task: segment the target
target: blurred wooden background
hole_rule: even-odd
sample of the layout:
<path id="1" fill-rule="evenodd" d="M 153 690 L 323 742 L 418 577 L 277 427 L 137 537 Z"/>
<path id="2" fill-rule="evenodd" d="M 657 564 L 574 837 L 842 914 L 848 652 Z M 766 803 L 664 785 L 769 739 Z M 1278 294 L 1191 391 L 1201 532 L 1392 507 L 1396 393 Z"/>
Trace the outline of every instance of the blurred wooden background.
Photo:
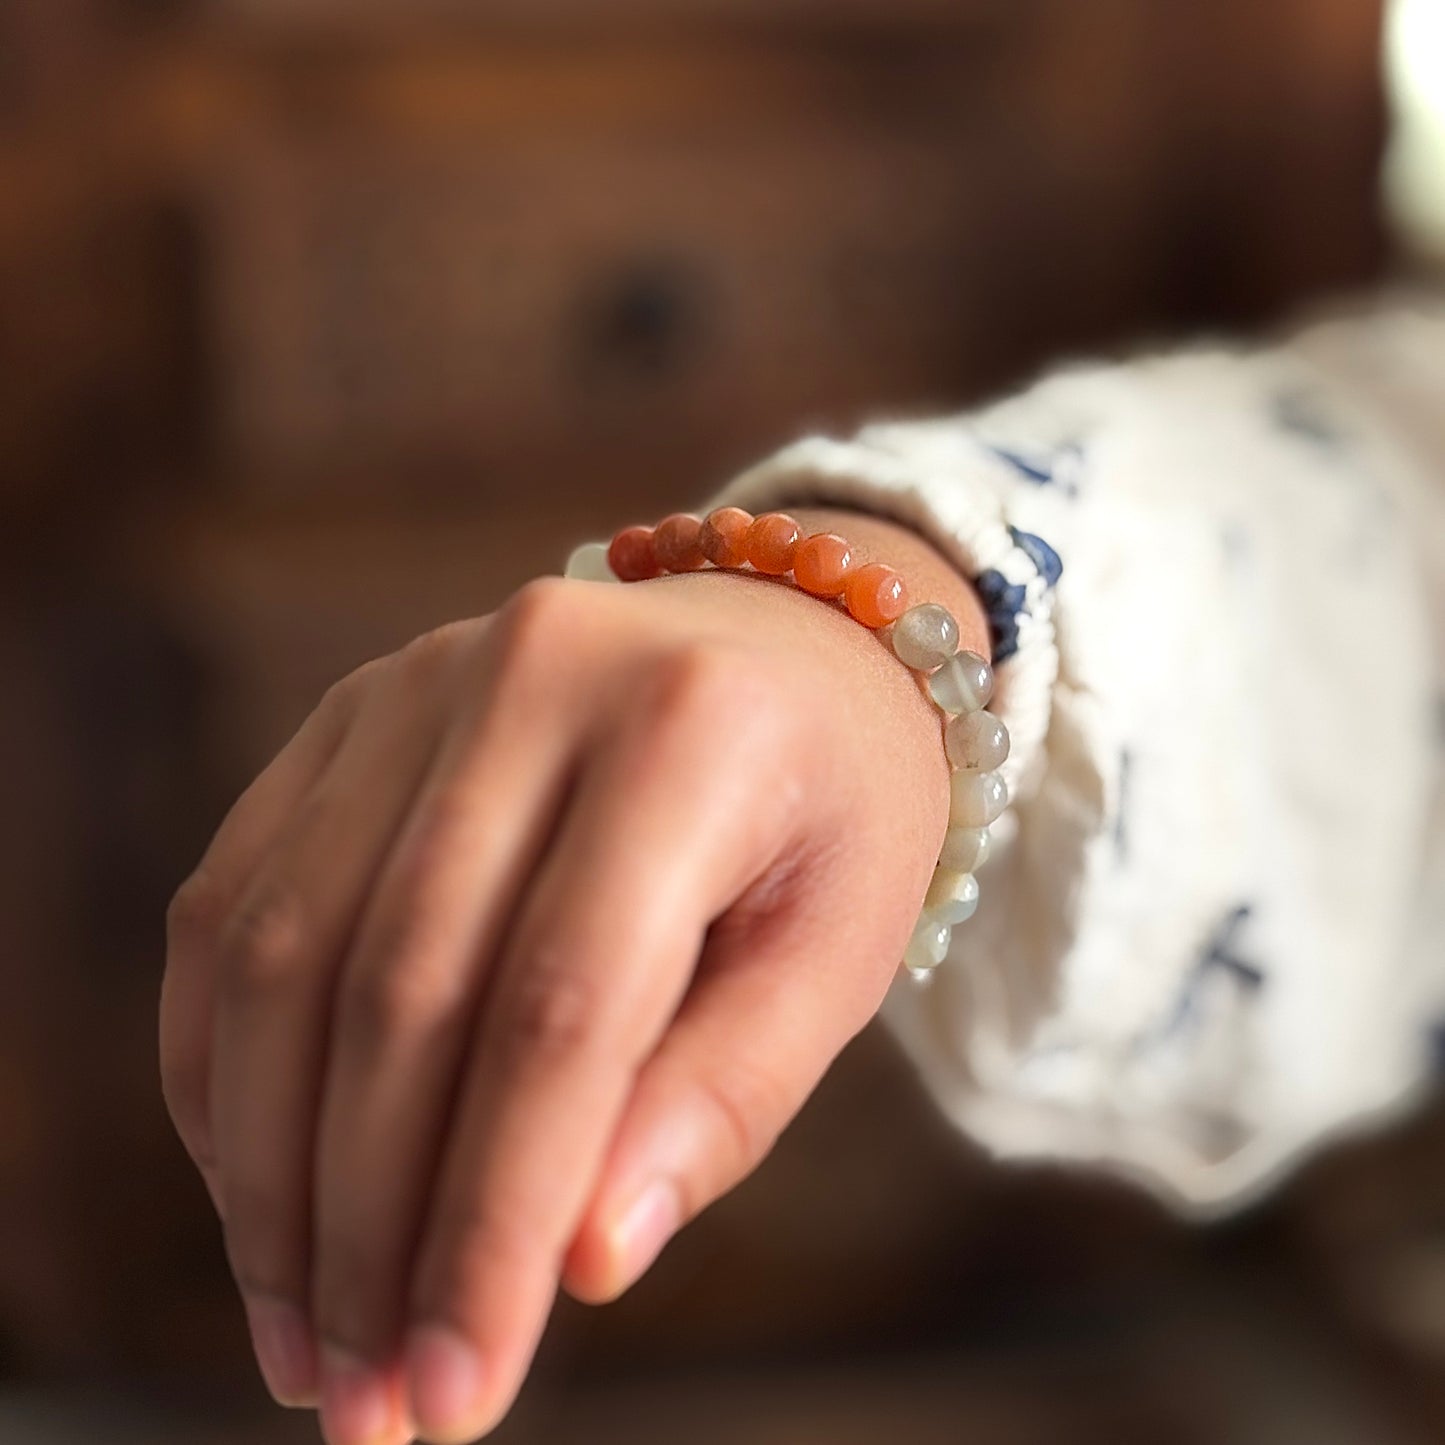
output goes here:
<path id="1" fill-rule="evenodd" d="M 1373 0 L 498 0 L 5 0 L 0 26 L 0 750 L 7 764 L 0 821 L 0 1376 L 28 1383 L 145 1381 L 174 1395 L 256 1400 L 214 1230 L 162 1119 L 152 1056 L 162 908 L 226 805 L 336 674 L 441 620 L 487 608 L 586 534 L 705 494 L 730 471 L 808 427 L 968 403 L 1059 354 L 1200 328 L 1255 326 L 1318 294 L 1371 280 L 1385 259 L 1373 191 L 1383 124 Z M 612 1312 L 562 1310 L 529 1400 L 542 1439 L 695 1438 L 880 1440 L 884 1418 L 944 1440 L 966 1419 L 992 1439 L 1327 1439 L 1324 1433 L 1238 1433 L 1283 1408 L 1242 1361 L 1289 1343 L 1286 1381 L 1365 1411 L 1376 1442 L 1440 1438 L 1445 1127 L 1434 1117 L 1315 1169 L 1264 1212 L 1224 1232 L 1184 1232 L 1120 1188 L 986 1168 L 931 1117 L 884 1040 L 866 1035 L 759 1177 L 674 1247 L 654 1278 Z M 658 1434 L 639 1434 L 627 1391 L 653 1392 Z M 50 1439 L 40 1411 L 0 1430 L 20 1443 Z M 632 1381 L 589 1415 L 586 1380 Z M 694 1384 L 662 1397 L 654 1381 L 679 1372 Z"/>

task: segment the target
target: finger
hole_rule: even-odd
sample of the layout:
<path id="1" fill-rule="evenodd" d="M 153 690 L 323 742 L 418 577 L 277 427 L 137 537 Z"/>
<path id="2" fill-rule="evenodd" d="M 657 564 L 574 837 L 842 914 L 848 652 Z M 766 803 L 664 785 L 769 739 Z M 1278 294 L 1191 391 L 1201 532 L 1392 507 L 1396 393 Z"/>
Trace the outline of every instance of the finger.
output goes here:
<path id="1" fill-rule="evenodd" d="M 159 1049 L 163 1096 L 177 1132 L 207 1184 L 219 1212 L 224 1212 L 215 1166 L 209 1109 L 209 1077 L 217 943 L 220 929 L 269 844 L 336 751 L 354 712 L 355 680 L 333 687 L 289 742 L 233 805 L 194 871 L 176 893 L 167 914 L 167 957 L 159 1008 Z"/>
<path id="2" fill-rule="evenodd" d="M 795 901 L 784 914 L 742 920 L 731 916 L 710 937 L 694 988 L 658 1048 L 640 1071 L 585 1215 L 566 1253 L 563 1279 L 570 1293 L 594 1304 L 614 1298 L 641 1276 L 680 1227 L 745 1178 L 759 1165 L 842 1048 L 873 1016 L 894 970 L 887 941 L 877 939 L 881 966 L 844 967 L 843 951 L 870 944 L 854 935 L 827 948 L 817 912 Z"/>
<path id="3" fill-rule="evenodd" d="M 430 756 L 431 738 L 417 720 L 425 706 L 420 685 L 414 690 L 389 689 L 362 710 L 328 766 L 260 863 L 222 930 L 217 950 L 217 998 L 210 1085 L 210 1110 L 217 1167 L 227 1205 L 225 1224 L 228 1255 L 252 1321 L 263 1372 L 283 1395 L 304 1381 L 303 1398 L 311 1398 L 317 1373 L 308 1302 L 312 1150 L 332 978 L 371 880 Z"/>
<path id="4" fill-rule="evenodd" d="M 577 750 L 580 718 L 575 709 L 537 709 L 535 694 L 508 666 L 477 724 L 460 726 L 436 760 L 382 871 L 337 988 L 316 1158 L 312 1292 L 314 1317 L 324 1345 L 324 1422 L 333 1445 L 367 1440 L 367 1422 L 379 1416 L 400 1334 L 408 1274 L 486 970 L 557 819 Z"/>
<path id="5" fill-rule="evenodd" d="M 654 1046 L 688 983 L 708 922 L 742 887 L 741 869 L 774 850 L 787 810 L 758 765 L 757 790 L 739 788 L 743 757 L 777 757 L 764 701 L 738 695 L 726 671 L 707 658 L 682 658 L 585 775 L 553 848 L 509 936 L 485 1002 L 414 1273 L 407 1360 L 413 1417 L 428 1440 L 469 1441 L 491 1425 L 511 1402 L 545 1321 L 562 1251 L 575 1226 L 636 1067 Z M 707 769 L 696 764 L 712 739 Z"/>

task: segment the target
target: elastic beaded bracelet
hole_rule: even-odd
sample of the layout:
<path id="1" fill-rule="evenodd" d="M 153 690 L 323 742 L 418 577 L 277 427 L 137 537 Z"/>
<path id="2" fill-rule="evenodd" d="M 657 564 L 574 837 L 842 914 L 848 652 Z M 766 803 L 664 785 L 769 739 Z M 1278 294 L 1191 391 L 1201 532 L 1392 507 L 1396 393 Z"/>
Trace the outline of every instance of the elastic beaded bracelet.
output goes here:
<path id="1" fill-rule="evenodd" d="M 989 859 L 992 825 L 1008 804 L 1007 786 L 997 770 L 1009 756 L 1009 735 L 1001 719 L 986 710 L 995 684 L 992 669 L 983 656 L 959 650 L 960 626 L 947 608 L 932 602 L 910 607 L 905 581 L 894 569 L 878 563 L 857 564 L 848 540 L 832 532 L 804 535 L 798 521 L 784 513 L 752 514 L 726 506 L 701 519 L 680 513 L 667 517 L 654 528 L 630 527 L 617 532 L 610 544 L 590 543 L 578 548 L 567 561 L 566 576 L 586 580 L 630 582 L 710 567 L 786 577 L 816 598 L 842 603 L 853 618 L 872 630 L 890 629 L 888 639 L 896 658 L 923 678 L 929 696 L 945 717 L 944 746 L 951 769 L 949 824 L 918 923 L 904 951 L 903 964 L 915 979 L 925 980 L 948 954 L 954 927 L 970 919 L 979 905 L 979 887 L 974 873 Z"/>

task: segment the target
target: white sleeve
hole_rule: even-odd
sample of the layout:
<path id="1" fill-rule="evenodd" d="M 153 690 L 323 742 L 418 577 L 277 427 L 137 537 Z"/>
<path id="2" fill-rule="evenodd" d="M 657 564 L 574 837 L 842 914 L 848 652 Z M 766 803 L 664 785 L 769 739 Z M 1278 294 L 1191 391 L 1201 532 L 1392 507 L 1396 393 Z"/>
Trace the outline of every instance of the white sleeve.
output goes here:
<path id="1" fill-rule="evenodd" d="M 737 479 L 720 499 L 753 509 L 821 502 L 885 514 L 928 535 L 974 583 L 989 610 L 999 680 L 996 706 L 1012 727 L 1011 809 L 986 875 L 982 906 L 927 989 L 900 975 L 883 1012 L 945 1113 L 1000 1156 L 1085 1160 L 1138 1178 L 1184 1208 L 1204 1213 L 1247 1200 L 1303 1151 L 1408 1099 L 1438 1053 L 1445 984 L 1445 815 L 1441 795 L 1441 635 L 1445 630 L 1445 435 L 1433 465 L 1339 368 L 1290 345 L 1256 353 L 1215 349 L 1057 373 L 1018 397 L 961 418 L 870 427 L 849 442 L 806 439 Z M 1413 384 L 1435 386 L 1434 417 L 1445 415 L 1445 313 L 1410 312 Z"/>

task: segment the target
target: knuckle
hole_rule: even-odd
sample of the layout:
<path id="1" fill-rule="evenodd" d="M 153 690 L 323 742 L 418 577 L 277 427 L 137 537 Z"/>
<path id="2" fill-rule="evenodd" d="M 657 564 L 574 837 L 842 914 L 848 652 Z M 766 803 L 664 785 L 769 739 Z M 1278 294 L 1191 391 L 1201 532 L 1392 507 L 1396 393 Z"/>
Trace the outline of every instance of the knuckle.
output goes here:
<path id="1" fill-rule="evenodd" d="M 399 1302 L 391 1297 L 401 1292 L 392 1272 L 378 1256 L 374 1243 L 361 1239 L 352 1229 L 331 1228 L 319 1240 L 311 1290 L 312 1310 L 316 1328 L 322 1338 L 364 1357 L 386 1343 L 388 1317 L 392 1317 Z"/>
<path id="2" fill-rule="evenodd" d="M 390 958 L 378 966 L 361 970 L 344 985 L 339 1012 L 341 1035 L 347 1048 L 366 1056 L 383 1056 L 396 1041 L 422 1032 L 433 1033 L 438 1016 L 449 1010 L 449 1001 L 430 971 L 403 958 Z"/>
<path id="3" fill-rule="evenodd" d="M 769 661 L 741 646 L 698 640 L 668 653 L 657 666 L 650 695 L 643 702 L 659 731 L 704 732 L 717 747 L 742 751 L 776 740 L 780 729 L 787 721 L 786 692 Z"/>
<path id="4" fill-rule="evenodd" d="M 574 590 L 563 578 L 541 577 L 528 582 L 509 599 L 498 615 L 494 638 L 503 673 L 545 658 L 555 657 L 559 642 L 570 638 L 575 618 L 576 599 Z"/>
<path id="5" fill-rule="evenodd" d="M 330 684 L 317 704 L 316 713 L 319 718 L 340 724 L 349 718 L 368 689 L 385 671 L 387 658 L 374 658 L 362 664 Z"/>
<path id="6" fill-rule="evenodd" d="M 692 641 L 668 652 L 658 663 L 654 683 L 654 696 L 649 700 L 663 723 L 678 717 L 690 719 L 698 715 L 711 716 L 730 694 L 739 664 L 737 650 L 706 641 Z"/>
<path id="7" fill-rule="evenodd" d="M 462 787 L 453 782 L 439 791 L 410 829 L 397 863 L 401 871 L 400 884 L 407 902 L 390 922 L 401 942 L 427 933 L 431 920 L 439 914 L 439 902 L 458 873 L 459 861 L 474 857 L 484 842 L 489 821 L 486 809 Z"/>
<path id="8" fill-rule="evenodd" d="M 294 1217 L 273 1190 L 229 1173 L 224 1180 L 227 1211 L 225 1224 L 227 1257 L 236 1280 L 243 1291 L 294 1300 L 305 1299 L 305 1249 L 303 1234 Z"/>
<path id="9" fill-rule="evenodd" d="M 546 1239 L 524 1212 L 484 1208 L 474 1201 L 439 1216 L 413 1280 L 409 1303 L 413 1317 L 464 1322 L 475 1313 L 474 1298 L 491 1281 L 516 1277 L 542 1265 L 554 1269 L 560 1266 L 561 1246 Z"/>
<path id="10" fill-rule="evenodd" d="M 306 934 L 305 912 L 298 892 L 284 883 L 270 883 L 241 905 L 225 926 L 221 940 L 221 975 L 228 994 L 245 998 L 269 994 L 293 980 L 304 953 Z"/>
<path id="11" fill-rule="evenodd" d="M 724 1073 L 716 1073 L 699 1080 L 697 1087 L 705 1108 L 712 1115 L 725 1147 L 733 1153 L 739 1169 L 750 1168 L 765 1158 L 774 1145 L 791 1110 L 787 1106 L 782 1089 L 771 1077 L 755 1068 L 743 1065 L 731 1067 Z"/>
<path id="12" fill-rule="evenodd" d="M 506 1034 L 501 1045 L 510 1058 L 545 1062 L 594 1053 L 601 1038 L 603 1029 L 602 1003 L 597 986 L 575 971 L 533 963 L 514 987 L 506 1015 Z"/>
<path id="13" fill-rule="evenodd" d="M 172 948 L 192 940 L 213 937 L 218 931 L 224 918 L 225 900 L 224 892 L 211 872 L 202 865 L 183 881 L 172 897 L 166 911 L 166 929 L 168 942 Z"/>
<path id="14" fill-rule="evenodd" d="M 461 624 L 449 623 L 421 634 L 404 645 L 396 655 L 395 662 L 413 684 L 432 680 L 451 667 L 457 655 Z"/>

